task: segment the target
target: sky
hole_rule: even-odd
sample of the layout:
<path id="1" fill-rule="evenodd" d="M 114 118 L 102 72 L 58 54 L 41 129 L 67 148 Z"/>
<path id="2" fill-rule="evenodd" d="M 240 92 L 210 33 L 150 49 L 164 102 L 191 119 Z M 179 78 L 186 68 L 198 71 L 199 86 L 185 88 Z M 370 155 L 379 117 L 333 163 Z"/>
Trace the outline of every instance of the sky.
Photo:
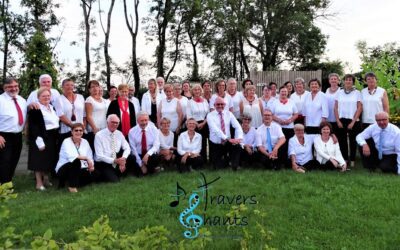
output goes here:
<path id="1" fill-rule="evenodd" d="M 394 0 L 383 0 L 379 1 L 373 0 L 332 0 L 328 13 L 335 13 L 335 16 L 327 20 L 318 19 L 317 24 L 328 38 L 327 45 L 324 58 L 331 60 L 339 60 L 345 63 L 346 73 L 357 72 L 360 68 L 360 61 L 359 54 L 355 46 L 356 42 L 360 40 L 365 40 L 369 46 L 382 45 L 389 42 L 400 42 L 400 33 L 398 29 L 399 22 L 397 16 L 400 9 L 400 1 Z M 81 59 L 84 67 L 84 42 L 80 41 L 77 46 L 71 46 L 71 41 L 78 41 L 82 38 L 78 34 L 83 31 L 80 27 L 83 17 L 82 10 L 78 0 L 60 0 L 62 7 L 56 10 L 57 16 L 63 18 L 62 24 L 54 28 L 51 35 L 58 36 L 62 32 L 62 37 L 55 50 L 59 55 L 59 59 L 70 68 L 74 67 L 76 59 Z M 120 65 L 129 59 L 131 44 L 131 39 L 125 23 L 122 0 L 117 0 L 115 6 L 112 18 L 112 25 L 110 42 L 111 46 L 109 50 L 112 58 Z M 138 38 L 138 56 L 154 63 L 154 49 L 157 45 L 146 43 L 144 31 L 140 28 Z M 94 47 L 104 40 L 104 35 L 101 30 L 99 22 L 97 23 L 96 36 L 91 39 Z M 148 0 L 141 0 L 139 10 L 140 19 L 147 16 L 148 10 Z M 202 55 L 199 60 L 201 64 L 200 71 L 207 73 L 209 69 L 209 60 Z M 177 65 L 176 69 L 183 76 L 188 72 L 185 62 Z M 112 80 L 115 85 L 126 80 L 121 76 L 114 75 Z M 144 73 L 142 79 L 147 79 L 154 77 L 155 71 Z M 108 9 L 107 1 L 102 0 L 102 9 Z M 96 2 L 94 11 L 97 19 L 99 15 L 97 11 L 98 7 Z M 103 13 L 103 21 L 106 22 L 105 17 Z M 134 1 L 127 0 L 128 4 Z M 141 22 L 140 27 L 145 26 Z"/>

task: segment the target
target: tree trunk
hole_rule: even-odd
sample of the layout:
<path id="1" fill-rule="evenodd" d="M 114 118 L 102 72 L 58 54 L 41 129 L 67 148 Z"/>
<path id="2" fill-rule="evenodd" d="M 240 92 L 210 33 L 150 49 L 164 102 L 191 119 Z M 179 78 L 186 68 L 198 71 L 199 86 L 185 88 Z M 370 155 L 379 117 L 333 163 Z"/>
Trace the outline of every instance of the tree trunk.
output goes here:
<path id="1" fill-rule="evenodd" d="M 91 31 L 90 22 L 90 14 L 92 6 L 92 2 L 90 0 L 88 5 L 86 1 L 82 0 L 82 7 L 84 16 L 85 32 L 85 53 L 86 65 L 85 82 L 85 86 L 86 86 L 90 79 L 91 68 L 90 53 L 90 29 Z"/>
<path id="2" fill-rule="evenodd" d="M 197 53 L 197 45 L 198 44 L 194 43 L 193 37 L 188 31 L 188 37 L 189 35 L 190 42 L 192 46 L 193 54 L 193 63 L 192 70 L 191 81 L 198 81 L 200 80 L 199 73 L 199 69 Z"/>
<path id="3" fill-rule="evenodd" d="M 241 56 L 241 60 L 246 74 L 246 78 L 249 78 L 250 76 L 250 71 L 248 66 L 246 57 L 244 51 L 244 46 L 243 39 L 242 36 L 239 40 L 240 52 Z"/>
<path id="4" fill-rule="evenodd" d="M 172 0 L 166 0 L 165 2 L 164 13 L 162 13 L 163 20 L 161 24 L 158 28 L 158 36 L 159 44 L 157 47 L 156 53 L 157 59 L 157 77 L 162 76 L 160 77 L 164 77 L 164 57 L 166 49 L 166 30 L 171 17 L 170 18 L 171 12 L 170 14 L 172 7 Z"/>
<path id="5" fill-rule="evenodd" d="M 175 44 L 175 55 L 172 67 L 170 69 L 168 72 L 167 77 L 166 75 L 165 81 L 167 82 L 170 75 L 173 71 L 176 65 L 178 59 L 179 51 L 179 39 L 181 31 L 181 27 L 182 19 L 181 19 L 178 25 L 177 32 L 176 30 L 176 35 L 174 40 Z"/>
<path id="6" fill-rule="evenodd" d="M 4 0 L 3 2 L 2 0 L 2 7 L 1 11 L 3 24 L 3 33 L 4 39 L 3 37 L 4 42 L 3 49 L 3 72 L 2 76 L 3 80 L 2 82 L 4 83 L 6 79 L 7 75 L 7 68 L 8 50 L 9 44 L 8 33 L 6 16 L 7 16 L 6 12 L 8 8 L 8 0 Z M 7 8 L 6 6 L 7 3 Z"/>
<path id="7" fill-rule="evenodd" d="M 237 58 L 237 39 L 235 38 L 233 42 L 233 55 L 232 70 L 232 74 L 231 78 L 232 77 L 236 78 L 237 72 L 237 64 L 236 66 Z"/>
<path id="8" fill-rule="evenodd" d="M 105 60 L 106 68 L 106 82 L 107 88 L 108 90 L 111 86 L 111 56 L 110 58 L 108 47 L 109 49 L 109 41 L 111 26 L 111 17 L 113 9 L 115 2 L 115 0 L 111 0 L 111 2 L 107 17 L 107 28 L 105 32 L 104 31 L 105 36 L 104 51 Z"/>

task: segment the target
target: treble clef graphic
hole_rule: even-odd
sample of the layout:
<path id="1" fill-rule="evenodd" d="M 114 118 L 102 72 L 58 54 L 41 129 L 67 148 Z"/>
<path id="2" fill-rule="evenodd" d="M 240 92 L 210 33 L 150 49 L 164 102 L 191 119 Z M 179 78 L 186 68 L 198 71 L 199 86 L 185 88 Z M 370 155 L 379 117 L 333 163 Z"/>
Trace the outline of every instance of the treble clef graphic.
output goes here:
<path id="1" fill-rule="evenodd" d="M 194 193 L 190 196 L 189 201 L 189 207 L 184 210 L 184 211 L 180 213 L 179 220 L 181 224 L 185 227 L 189 229 L 184 232 L 184 237 L 191 239 L 193 239 L 197 237 L 199 233 L 198 228 L 203 225 L 203 218 L 198 215 L 194 214 L 193 212 L 200 203 L 200 198 L 198 194 Z"/>

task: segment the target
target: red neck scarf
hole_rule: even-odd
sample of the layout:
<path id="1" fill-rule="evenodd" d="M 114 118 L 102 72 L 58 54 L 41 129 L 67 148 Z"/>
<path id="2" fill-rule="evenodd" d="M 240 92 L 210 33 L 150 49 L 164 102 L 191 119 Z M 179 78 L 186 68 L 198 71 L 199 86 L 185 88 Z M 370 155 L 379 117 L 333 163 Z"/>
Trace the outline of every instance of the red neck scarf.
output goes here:
<path id="1" fill-rule="evenodd" d="M 118 103 L 121 110 L 122 111 L 121 118 L 122 132 L 124 136 L 127 136 L 129 132 L 130 128 L 130 116 L 128 112 L 129 108 L 129 105 L 128 100 L 124 100 L 124 105 L 122 104 L 122 100 L 119 96 L 118 101 Z"/>
<path id="2" fill-rule="evenodd" d="M 204 100 L 200 97 L 196 98 L 194 98 L 194 101 L 198 103 L 204 102 L 202 101 Z"/>

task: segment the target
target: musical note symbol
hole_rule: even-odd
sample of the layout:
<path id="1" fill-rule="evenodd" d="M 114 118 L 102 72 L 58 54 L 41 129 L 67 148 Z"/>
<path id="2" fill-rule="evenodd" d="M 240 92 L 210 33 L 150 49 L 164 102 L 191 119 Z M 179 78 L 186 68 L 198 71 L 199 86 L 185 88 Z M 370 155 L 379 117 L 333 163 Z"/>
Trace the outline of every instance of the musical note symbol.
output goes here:
<path id="1" fill-rule="evenodd" d="M 175 207 L 179 205 L 180 197 L 180 196 L 184 195 L 185 198 L 186 196 L 186 191 L 180 186 L 178 182 L 177 183 L 177 188 L 176 195 L 170 195 L 177 198 L 177 200 L 173 201 L 170 203 L 170 207 Z"/>
<path id="2" fill-rule="evenodd" d="M 197 237 L 199 233 L 199 229 L 203 224 L 203 219 L 202 217 L 198 215 L 193 213 L 193 212 L 197 207 L 200 203 L 200 196 L 196 193 L 192 193 L 192 194 L 189 199 L 189 206 L 185 210 L 180 213 L 179 220 L 182 225 L 188 229 L 188 230 L 184 231 L 184 237 L 187 238 L 193 239 Z"/>

